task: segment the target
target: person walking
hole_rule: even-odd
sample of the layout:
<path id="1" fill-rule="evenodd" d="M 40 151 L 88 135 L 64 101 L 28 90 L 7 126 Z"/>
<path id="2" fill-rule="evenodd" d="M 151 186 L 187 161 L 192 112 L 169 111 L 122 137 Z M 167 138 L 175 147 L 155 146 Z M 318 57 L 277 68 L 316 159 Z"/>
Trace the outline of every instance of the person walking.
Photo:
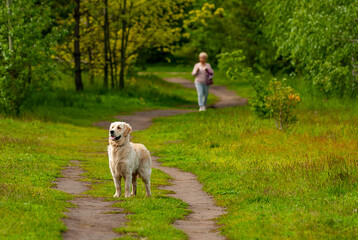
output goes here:
<path id="1" fill-rule="evenodd" d="M 209 92 L 209 85 L 212 84 L 213 73 L 214 73 L 209 63 L 207 63 L 208 56 L 205 52 L 201 52 L 199 55 L 199 62 L 195 64 L 192 73 L 193 76 L 195 76 L 195 86 L 197 91 L 198 97 L 199 112 L 200 111 L 205 111 L 206 109 L 207 100 Z"/>

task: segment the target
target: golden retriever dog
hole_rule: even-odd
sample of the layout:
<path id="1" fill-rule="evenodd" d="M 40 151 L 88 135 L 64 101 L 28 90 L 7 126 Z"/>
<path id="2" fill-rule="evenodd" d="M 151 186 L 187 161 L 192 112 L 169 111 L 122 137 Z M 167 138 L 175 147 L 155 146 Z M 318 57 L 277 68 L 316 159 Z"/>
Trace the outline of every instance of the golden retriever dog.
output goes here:
<path id="1" fill-rule="evenodd" d="M 114 122 L 110 125 L 109 132 L 109 143 L 108 147 L 109 165 L 113 178 L 116 191 L 114 197 L 121 197 L 121 179 L 124 178 L 125 184 L 125 197 L 129 197 L 132 195 L 136 195 L 137 187 L 137 178 L 138 174 L 142 178 L 146 188 L 146 194 L 149 198 L 151 195 L 150 187 L 151 167 L 151 157 L 149 152 L 144 145 L 130 142 L 130 134 L 132 130 L 131 126 L 124 122 Z M 131 187 L 132 184 L 132 190 L 130 193 Z"/>

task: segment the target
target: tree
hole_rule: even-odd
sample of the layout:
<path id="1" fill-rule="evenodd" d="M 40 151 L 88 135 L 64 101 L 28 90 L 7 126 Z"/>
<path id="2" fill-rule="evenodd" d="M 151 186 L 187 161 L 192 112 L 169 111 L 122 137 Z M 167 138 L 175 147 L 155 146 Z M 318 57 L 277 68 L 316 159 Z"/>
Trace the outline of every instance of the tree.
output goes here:
<path id="1" fill-rule="evenodd" d="M 76 0 L 76 4 L 74 12 L 75 25 L 74 30 L 74 50 L 75 70 L 75 81 L 76 91 L 80 91 L 83 90 L 82 75 L 81 76 L 82 71 L 81 66 L 81 59 L 80 40 L 80 0 Z"/>
<path id="2" fill-rule="evenodd" d="M 109 52 L 109 29 L 108 10 L 108 0 L 104 0 L 104 6 L 103 10 L 104 14 L 104 27 L 103 25 L 104 32 L 104 87 L 107 88 L 108 88 L 108 72 L 109 56 L 108 58 Z M 112 88 L 114 87 L 113 83 L 113 79 L 112 82 Z"/>
<path id="3" fill-rule="evenodd" d="M 260 26 L 263 19 L 263 15 L 261 9 L 256 7 L 258 0 L 234 0 L 228 1 L 220 0 L 216 1 L 210 0 L 199 0 L 194 3 L 193 9 L 189 12 L 189 16 L 184 22 L 186 32 L 187 42 L 180 51 L 175 54 L 180 55 L 184 54 L 197 57 L 197 53 L 201 51 L 207 52 L 212 62 L 216 62 L 216 57 L 219 53 L 226 52 L 230 52 L 236 50 L 241 49 L 247 57 L 245 61 L 251 66 L 256 68 L 269 67 L 273 65 L 274 48 L 262 33 Z"/>
<path id="4" fill-rule="evenodd" d="M 128 38 L 130 30 L 129 28 L 127 32 L 127 19 L 126 15 L 127 11 L 127 0 L 122 0 L 122 3 L 120 8 L 122 16 L 121 21 L 122 28 L 121 47 L 121 55 L 120 74 L 119 85 L 120 89 L 123 89 L 124 87 L 124 73 L 126 62 L 126 57 Z M 129 10 L 130 12 L 132 8 L 134 3 L 132 3 L 130 8 Z"/>
<path id="5" fill-rule="evenodd" d="M 52 62 L 50 57 L 52 53 L 51 49 L 57 41 L 58 32 L 52 28 L 51 9 L 49 5 L 43 4 L 43 2 L 38 0 L 15 0 L 17 1 L 6 0 L 6 4 L 0 4 L 0 22 L 5 24 L 0 24 L 0 103 L 2 107 L 8 114 L 19 115 L 21 105 L 30 91 L 35 88 L 41 88 L 48 79 L 44 76 L 51 74 Z"/>
<path id="6" fill-rule="evenodd" d="M 117 22 L 121 33 L 120 83 L 120 88 L 124 88 L 124 76 L 125 69 L 136 61 L 137 55 L 142 49 L 154 48 L 161 49 L 168 52 L 172 50 L 173 45 L 181 38 L 182 26 L 177 24 L 179 22 L 184 18 L 184 9 L 191 4 L 191 0 L 172 0 L 168 1 L 160 0 L 152 0 L 146 1 L 142 0 L 138 1 L 122 0 L 123 1 L 116 0 L 120 3 L 119 8 L 121 14 L 120 17 L 121 21 Z"/>
<path id="7" fill-rule="evenodd" d="M 358 84 L 357 79 L 354 75 L 354 67 L 357 63 L 358 47 L 358 20 L 357 16 L 358 8 L 358 2 L 355 0 L 332 0 L 328 1 L 312 0 L 291 1 L 269 0 L 261 1 L 260 7 L 264 13 L 265 17 L 263 28 L 265 33 L 277 48 L 277 57 L 281 56 L 289 60 L 294 67 L 297 74 L 302 75 L 310 85 L 309 89 L 315 89 L 326 97 L 333 94 L 340 96 L 348 95 L 353 96 L 358 94 Z"/>

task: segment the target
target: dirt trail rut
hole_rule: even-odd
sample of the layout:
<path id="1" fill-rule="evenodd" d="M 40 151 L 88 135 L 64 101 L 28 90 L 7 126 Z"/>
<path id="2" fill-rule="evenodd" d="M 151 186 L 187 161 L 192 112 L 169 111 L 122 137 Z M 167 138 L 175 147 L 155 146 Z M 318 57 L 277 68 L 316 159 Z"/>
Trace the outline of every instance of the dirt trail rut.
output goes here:
<path id="1" fill-rule="evenodd" d="M 189 239 L 198 240 L 209 240 L 226 239 L 217 232 L 218 227 L 215 223 L 215 218 L 219 217 L 225 213 L 225 210 L 221 207 L 217 207 L 212 197 L 207 194 L 202 190 L 202 186 L 197 179 L 195 175 L 189 172 L 184 172 L 175 168 L 162 166 L 157 160 L 157 157 L 153 157 L 153 168 L 159 169 L 172 177 L 171 181 L 172 185 L 163 187 L 162 188 L 173 192 L 170 196 L 180 199 L 190 205 L 189 208 L 192 212 L 183 220 L 177 220 L 173 225 L 182 230 L 188 235 Z"/>
<path id="2" fill-rule="evenodd" d="M 126 222 L 125 214 L 122 214 L 122 209 L 113 207 L 111 206 L 116 202 L 106 202 L 101 198 L 93 198 L 83 194 L 82 193 L 88 190 L 90 183 L 82 181 L 81 182 L 83 171 L 80 166 L 80 161 L 71 161 L 70 165 L 65 168 L 62 172 L 63 177 L 57 179 L 55 188 L 60 190 L 78 196 L 70 202 L 76 205 L 76 207 L 69 209 L 70 211 L 66 213 L 67 217 L 63 220 L 66 225 L 68 230 L 63 235 L 63 239 L 68 240 L 108 240 L 120 237 L 120 234 L 114 232 L 113 229 L 118 227 Z"/>

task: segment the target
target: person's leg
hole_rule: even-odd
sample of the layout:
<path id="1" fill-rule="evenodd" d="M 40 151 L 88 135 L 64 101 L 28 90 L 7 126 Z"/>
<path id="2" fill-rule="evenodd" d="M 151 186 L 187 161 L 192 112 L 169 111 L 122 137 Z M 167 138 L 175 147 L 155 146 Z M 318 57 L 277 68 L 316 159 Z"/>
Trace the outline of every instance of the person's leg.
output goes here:
<path id="1" fill-rule="evenodd" d="M 203 88 L 202 84 L 198 83 L 195 83 L 196 91 L 197 89 L 198 99 L 198 103 L 199 107 L 203 107 L 204 105 L 203 99 L 204 95 L 203 92 Z"/>
<path id="2" fill-rule="evenodd" d="M 203 93 L 204 97 L 203 95 L 204 99 L 204 103 L 203 103 L 205 107 L 207 105 L 207 101 L 209 93 L 209 86 L 205 84 L 203 84 Z"/>

